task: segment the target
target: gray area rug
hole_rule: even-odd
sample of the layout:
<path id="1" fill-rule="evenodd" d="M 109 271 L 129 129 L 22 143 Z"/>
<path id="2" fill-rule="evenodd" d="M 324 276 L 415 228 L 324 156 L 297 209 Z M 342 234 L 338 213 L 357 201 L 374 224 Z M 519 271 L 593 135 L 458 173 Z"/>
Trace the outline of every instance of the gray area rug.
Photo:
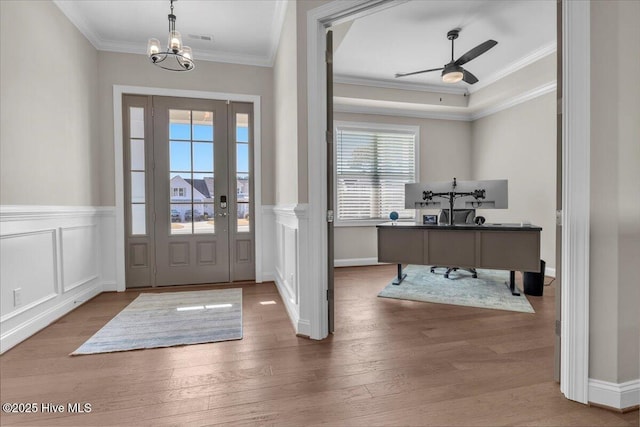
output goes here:
<path id="1" fill-rule="evenodd" d="M 224 341 L 242 339 L 242 289 L 222 289 L 215 290 L 162 293 L 142 293 L 131 303 L 81 346 L 70 355 L 101 353 Z"/>
<path id="2" fill-rule="evenodd" d="M 431 274 L 429 266 L 408 265 L 403 271 L 408 275 L 400 285 L 394 285 L 390 283 L 377 295 L 381 297 L 426 302 L 486 308 L 531 313 L 536 313 L 522 292 L 520 296 L 513 296 L 505 283 L 509 281 L 509 271 L 477 269 L 478 278 L 474 279 L 471 274 L 465 271 L 452 272 L 449 279 L 444 278 L 445 269 L 441 268 Z"/>

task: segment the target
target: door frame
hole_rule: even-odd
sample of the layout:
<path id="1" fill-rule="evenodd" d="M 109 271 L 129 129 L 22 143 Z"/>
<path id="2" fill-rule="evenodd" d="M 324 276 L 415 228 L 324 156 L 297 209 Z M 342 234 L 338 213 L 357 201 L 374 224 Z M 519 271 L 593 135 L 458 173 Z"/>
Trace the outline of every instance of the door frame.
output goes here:
<path id="1" fill-rule="evenodd" d="M 563 0 L 563 136 L 563 151 L 562 274 L 561 285 L 562 311 L 561 392 L 569 399 L 584 403 L 588 401 L 589 329 L 590 151 L 590 4 L 586 2 L 574 2 Z M 399 4 L 404 1 L 364 0 L 343 0 L 330 2 L 307 12 L 307 76 L 309 219 L 309 247 L 304 253 L 308 254 L 309 282 L 301 296 L 301 305 L 308 305 L 311 338 L 322 339 L 328 335 L 327 277 L 328 253 L 326 229 L 326 170 L 327 164 L 324 134 L 326 126 L 325 107 L 326 103 L 325 36 L 326 28 L 343 20 L 374 12 Z"/>
<path id="2" fill-rule="evenodd" d="M 115 247 L 116 289 L 119 293 L 126 290 L 125 265 L 124 176 L 123 151 L 123 139 L 122 94 L 150 96 L 161 96 L 231 101 L 232 102 L 244 102 L 253 104 L 253 125 L 254 135 L 253 154 L 254 196 L 255 262 L 255 282 L 260 283 L 264 280 L 262 264 L 262 230 L 263 226 L 261 188 L 261 97 L 257 95 L 252 95 L 175 89 L 120 85 L 113 85 L 114 138 L 115 184 Z"/>

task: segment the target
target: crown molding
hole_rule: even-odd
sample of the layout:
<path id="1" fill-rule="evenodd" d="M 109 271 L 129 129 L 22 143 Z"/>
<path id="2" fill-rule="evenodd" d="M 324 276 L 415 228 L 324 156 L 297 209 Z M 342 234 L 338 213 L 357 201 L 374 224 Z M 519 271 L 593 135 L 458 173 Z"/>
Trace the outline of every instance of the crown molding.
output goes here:
<path id="1" fill-rule="evenodd" d="M 472 119 L 470 114 L 464 113 L 459 113 L 415 110 L 408 108 L 394 108 L 371 106 L 356 105 L 334 104 L 334 112 L 343 113 L 349 113 L 366 114 L 405 117 L 428 119 L 431 119 L 465 121 L 471 121 Z"/>
<path id="2" fill-rule="evenodd" d="M 425 92 L 464 95 L 468 94 L 467 88 L 450 86 L 445 87 L 436 85 L 384 80 L 378 79 L 363 78 L 336 74 L 334 77 L 334 83 L 346 84 L 373 87 Z"/>
<path id="3" fill-rule="evenodd" d="M 61 11 L 95 48 L 99 50 L 100 39 L 95 32 L 93 32 L 88 24 L 78 12 L 78 9 L 72 6 L 73 2 L 57 0 L 53 0 L 53 2 Z"/>
<path id="4" fill-rule="evenodd" d="M 273 17 L 270 38 L 268 58 L 270 67 L 273 67 L 279 46 L 287 8 L 288 1 L 283 0 L 277 0 Z"/>
<path id="5" fill-rule="evenodd" d="M 553 81 L 528 91 L 522 93 L 499 103 L 483 108 L 471 114 L 471 120 L 474 121 L 520 104 L 536 98 L 538 97 L 555 91 L 557 87 L 557 82 Z"/>
<path id="6" fill-rule="evenodd" d="M 501 79 L 535 62 L 547 56 L 556 52 L 557 48 L 557 44 L 555 41 L 539 48 L 522 58 L 506 66 L 506 67 L 491 75 L 482 79 L 481 81 L 474 85 L 470 86 L 469 92 L 473 93 L 496 82 Z"/>
<path id="7" fill-rule="evenodd" d="M 396 108 L 360 105 L 353 105 L 334 103 L 334 112 L 393 116 L 432 119 L 466 121 L 474 121 L 487 116 L 491 115 L 552 92 L 557 89 L 557 82 L 553 81 L 545 84 L 502 101 L 480 109 L 474 112 L 464 113 L 458 112 L 426 111 L 407 108 Z"/>

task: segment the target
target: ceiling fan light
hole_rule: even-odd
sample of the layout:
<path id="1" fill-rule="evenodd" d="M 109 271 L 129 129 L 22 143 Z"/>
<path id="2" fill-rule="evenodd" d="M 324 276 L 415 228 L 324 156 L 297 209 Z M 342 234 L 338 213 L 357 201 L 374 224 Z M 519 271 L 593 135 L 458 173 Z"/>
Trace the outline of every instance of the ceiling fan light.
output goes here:
<path id="1" fill-rule="evenodd" d="M 448 83 L 455 83 L 461 81 L 463 77 L 463 73 L 460 71 L 455 71 L 455 70 L 447 73 L 443 73 L 442 78 L 443 82 Z"/>

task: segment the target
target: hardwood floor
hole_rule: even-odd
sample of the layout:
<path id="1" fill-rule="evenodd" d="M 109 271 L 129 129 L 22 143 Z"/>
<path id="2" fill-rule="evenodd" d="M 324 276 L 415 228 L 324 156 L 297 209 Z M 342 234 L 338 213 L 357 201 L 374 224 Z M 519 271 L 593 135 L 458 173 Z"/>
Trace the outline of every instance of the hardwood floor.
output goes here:
<path id="1" fill-rule="evenodd" d="M 565 400 L 552 378 L 554 307 L 553 285 L 545 288 L 544 297 L 528 297 L 537 314 L 520 313 L 377 298 L 377 294 L 395 274 L 394 265 L 336 269 L 336 334 L 321 342 L 296 337 L 274 284 L 228 286 L 243 288 L 243 314 L 244 338 L 240 341 L 73 357 L 67 356 L 137 296 L 139 292 L 105 293 L 95 298 L 0 357 L 1 401 L 65 404 L 65 413 L 1 414 L 1 425 L 165 425 L 266 424 L 282 426 L 319 425 L 441 425 L 602 426 L 638 426 L 638 411 L 621 414 Z M 91 413 L 69 414 L 66 407 L 68 403 L 91 403 Z M 260 301 L 277 301 L 275 305 L 260 305 Z M 199 286 L 179 289 L 204 289 Z"/>

